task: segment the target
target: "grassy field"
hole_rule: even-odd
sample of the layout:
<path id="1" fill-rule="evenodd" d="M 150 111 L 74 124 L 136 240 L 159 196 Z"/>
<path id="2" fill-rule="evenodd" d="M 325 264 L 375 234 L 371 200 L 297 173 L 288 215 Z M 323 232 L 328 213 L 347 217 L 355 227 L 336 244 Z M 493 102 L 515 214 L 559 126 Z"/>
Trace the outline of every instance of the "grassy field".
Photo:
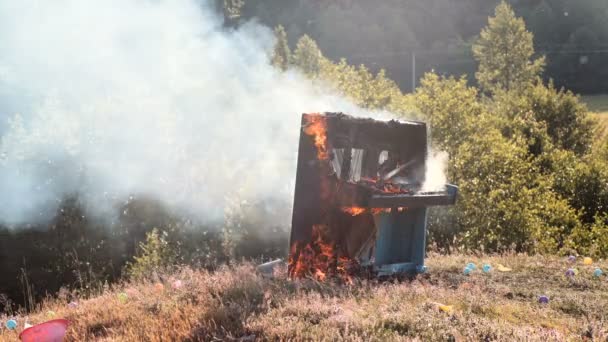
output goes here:
<path id="1" fill-rule="evenodd" d="M 592 95 L 590 96 L 582 96 L 581 99 L 584 103 L 586 103 L 590 111 L 597 113 L 608 114 L 608 95 Z"/>
<path id="2" fill-rule="evenodd" d="M 608 95 L 594 95 L 592 96 L 582 96 L 581 99 L 584 103 L 586 103 L 593 116 L 599 120 L 600 126 L 597 133 L 598 139 L 603 140 L 608 139 Z"/>
<path id="3" fill-rule="evenodd" d="M 16 341 L 26 319 L 31 325 L 53 318 L 65 318 L 72 322 L 68 332 L 68 341 L 107 341 L 238 340 L 242 341 L 265 340 L 397 340 L 450 341 L 479 340 L 578 341 L 589 338 L 602 341 L 607 339 L 606 310 L 608 303 L 608 280 L 606 275 L 596 279 L 592 274 L 595 267 L 608 268 L 608 263 L 604 261 L 585 267 L 579 257 L 574 265 L 562 258 L 550 257 L 509 255 L 500 257 L 432 256 L 427 260 L 429 272 L 412 280 L 400 281 L 357 281 L 350 285 L 310 280 L 290 281 L 281 273 L 273 279 L 266 279 L 256 274 L 253 266 L 248 264 L 222 269 L 213 273 L 184 269 L 167 276 L 160 276 L 158 281 L 126 283 L 114 288 L 107 288 L 97 296 L 68 306 L 69 295 L 65 294 L 44 303 L 37 312 L 28 316 L 16 315 L 19 326 L 15 331 L 0 330 L 0 341 Z M 466 277 L 462 271 L 467 262 L 477 263 L 478 269 Z M 486 274 L 478 270 L 483 263 L 490 263 L 495 269 Z M 570 279 L 564 274 L 568 267 L 578 268 L 578 274 Z M 539 295 L 547 295 L 550 299 L 548 304 L 538 304 Z M 496 271 L 497 263 L 512 268 L 510 272 Z M 181 281 L 181 287 L 174 289 L 176 279 Z"/>

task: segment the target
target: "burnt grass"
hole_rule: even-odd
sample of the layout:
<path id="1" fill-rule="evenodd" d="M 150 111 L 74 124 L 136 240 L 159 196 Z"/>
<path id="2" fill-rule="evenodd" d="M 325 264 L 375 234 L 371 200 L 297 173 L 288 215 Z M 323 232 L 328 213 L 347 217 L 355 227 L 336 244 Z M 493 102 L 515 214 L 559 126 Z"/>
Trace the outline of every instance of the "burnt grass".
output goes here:
<path id="1" fill-rule="evenodd" d="M 65 318 L 71 321 L 67 341 L 196 341 L 233 340 L 248 341 L 283 340 L 470 341 L 569 341 L 590 340 L 605 341 L 608 337 L 606 308 L 608 304 L 608 277 L 594 278 L 592 272 L 597 267 L 608 270 L 608 262 L 596 260 L 592 266 L 583 266 L 581 257 L 573 264 L 560 257 L 513 255 L 496 256 L 432 255 L 427 259 L 429 273 L 406 279 L 368 280 L 357 279 L 351 286 L 340 281 L 319 282 L 309 279 L 294 281 L 287 279 L 283 269 L 271 279 L 257 275 L 253 264 L 242 264 L 221 268 L 214 272 L 182 268 L 163 275 L 154 275 L 155 281 L 126 282 L 113 287 L 107 286 L 94 297 L 79 300 L 77 307 L 68 307 L 69 293 L 45 300 L 36 311 L 26 316 L 11 312 L 0 316 L 3 322 L 10 317 L 18 320 L 19 327 L 16 331 L 0 330 L 0 341 L 16 341 L 25 321 L 32 325 L 54 318 Z M 478 269 L 466 277 L 462 270 L 469 261 L 475 263 Z M 570 279 L 564 275 L 569 267 L 578 268 L 578 274 Z M 493 265 L 492 271 L 484 274 L 480 269 L 484 263 Z M 540 295 L 549 296 L 549 304 L 537 303 Z M 511 272 L 498 272 L 497 264 L 512 268 Z M 173 288 L 172 284 L 179 279 L 182 283 L 181 288 Z M 446 312 L 439 309 L 440 304 L 451 306 Z"/>

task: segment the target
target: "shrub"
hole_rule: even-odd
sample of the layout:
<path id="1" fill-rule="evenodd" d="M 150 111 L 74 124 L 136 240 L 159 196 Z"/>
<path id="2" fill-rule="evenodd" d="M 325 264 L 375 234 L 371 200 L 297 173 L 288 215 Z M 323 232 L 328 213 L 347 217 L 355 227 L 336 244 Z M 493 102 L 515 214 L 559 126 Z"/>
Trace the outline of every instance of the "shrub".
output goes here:
<path id="1" fill-rule="evenodd" d="M 600 258 L 608 258 L 608 214 L 606 213 L 596 215 L 593 223 L 591 224 L 581 226 L 574 230 L 570 237 L 568 246 L 573 250 L 585 255 L 589 255 Z"/>
<path id="2" fill-rule="evenodd" d="M 136 279 L 147 278 L 164 271 L 167 267 L 174 264 L 176 259 L 176 255 L 169 245 L 166 239 L 167 233 L 154 228 L 153 230 L 147 233 L 145 242 L 140 243 L 138 255 L 134 256 L 134 262 L 127 263 L 126 273 L 131 277 Z"/>
<path id="3" fill-rule="evenodd" d="M 416 107 L 430 124 L 432 141 L 435 148 L 448 152 L 452 155 L 458 147 L 472 135 L 475 131 L 483 129 L 482 107 L 477 99 L 477 89 L 467 86 L 465 78 L 444 77 L 433 73 L 427 73 L 421 81 L 421 85 L 417 90 L 414 97 Z"/>

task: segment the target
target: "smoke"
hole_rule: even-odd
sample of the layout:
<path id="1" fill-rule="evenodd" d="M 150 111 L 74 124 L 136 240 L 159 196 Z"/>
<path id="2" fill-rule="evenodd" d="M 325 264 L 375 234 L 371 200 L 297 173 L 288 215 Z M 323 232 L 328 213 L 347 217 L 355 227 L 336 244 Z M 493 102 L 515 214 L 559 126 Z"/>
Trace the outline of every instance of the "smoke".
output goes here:
<path id="1" fill-rule="evenodd" d="M 430 150 L 426 160 L 426 169 L 425 180 L 420 190 L 424 192 L 435 191 L 443 191 L 447 182 L 447 178 L 445 173 L 448 161 L 448 156 L 447 152 L 437 151 Z"/>
<path id="2" fill-rule="evenodd" d="M 352 105 L 305 80 L 296 73 L 279 73 L 267 64 L 274 37 L 268 28 L 252 23 L 232 31 L 223 30 L 220 21 L 212 9 L 193 0 L 104 0 L 92 1 L 66 0 L 52 1 L 0 1 L 0 111 L 6 118 L 0 149 L 0 221 L 10 224 L 47 220 L 52 217 L 64 196 L 76 194 L 91 215 L 104 217 L 116 211 L 116 204 L 134 194 L 156 198 L 172 209 L 203 221 L 221 219 L 227 194 L 237 192 L 243 198 L 285 197 L 292 192 L 300 113 L 309 111 L 354 110 Z"/>
<path id="3" fill-rule="evenodd" d="M 115 215 L 118 206 L 133 195 L 156 198 L 173 211 L 202 222 L 222 220 L 227 197 L 236 194 L 243 200 L 292 199 L 300 115 L 304 112 L 343 111 L 355 114 L 363 112 L 349 102 L 310 82 L 296 72 L 280 73 L 268 64 L 268 55 L 275 41 L 271 30 L 253 22 L 232 30 L 222 29 L 221 20 L 211 8 L 194 0 L 53 0 L 0 1 L 0 115 L 4 116 L 0 123 L 0 223 L 12 225 L 45 221 L 52 218 L 65 196 L 76 195 L 89 215 L 103 219 Z"/>

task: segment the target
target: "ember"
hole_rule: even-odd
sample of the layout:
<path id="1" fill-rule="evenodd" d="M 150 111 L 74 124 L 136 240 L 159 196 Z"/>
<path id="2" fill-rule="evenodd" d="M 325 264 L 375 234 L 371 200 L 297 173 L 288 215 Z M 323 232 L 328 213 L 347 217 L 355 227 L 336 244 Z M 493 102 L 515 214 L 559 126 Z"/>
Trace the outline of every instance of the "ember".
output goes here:
<path id="1" fill-rule="evenodd" d="M 288 273 L 291 278 L 311 277 L 320 281 L 335 278 L 350 282 L 353 276 L 361 273 L 383 275 L 424 270 L 426 207 L 433 205 L 447 205 L 454 204 L 457 188 L 448 184 L 446 192 L 423 193 L 419 190 L 424 180 L 427 145 L 426 128 L 425 123 L 392 121 L 388 122 L 354 118 L 338 113 L 304 114 L 302 120 L 289 258 Z"/>

